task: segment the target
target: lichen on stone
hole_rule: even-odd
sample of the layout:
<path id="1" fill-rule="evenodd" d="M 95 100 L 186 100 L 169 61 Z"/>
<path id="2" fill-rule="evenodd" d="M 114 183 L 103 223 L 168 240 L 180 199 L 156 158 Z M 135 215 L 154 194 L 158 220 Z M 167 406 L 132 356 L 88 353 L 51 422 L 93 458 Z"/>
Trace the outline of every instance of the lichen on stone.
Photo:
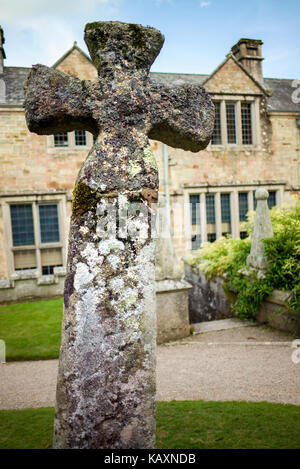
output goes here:
<path id="1" fill-rule="evenodd" d="M 142 171 L 142 169 L 140 165 L 138 164 L 137 160 L 131 160 L 130 162 L 129 160 L 130 167 L 129 172 L 131 176 L 135 176 L 137 174 Z"/>
<path id="2" fill-rule="evenodd" d="M 157 162 L 151 147 L 149 144 L 144 150 L 144 158 L 143 158 L 147 165 L 153 168 L 157 169 Z"/>
<path id="3" fill-rule="evenodd" d="M 163 35 L 153 28 L 111 21 L 92 23 L 86 26 L 85 37 L 93 61 L 98 70 L 99 80 L 94 82 L 85 81 L 41 65 L 34 66 L 26 84 L 25 97 L 26 122 L 30 131 L 43 135 L 84 129 L 98 137 L 81 168 L 73 194 L 67 276 L 65 286 L 65 306 L 59 372 L 54 439 L 53 448 L 127 449 L 155 447 L 155 340 L 156 324 L 154 283 L 155 279 L 155 240 L 151 238 L 150 214 L 155 213 L 158 188 L 158 171 L 148 138 L 191 151 L 199 151 L 208 145 L 214 126 L 214 107 L 210 97 L 200 85 L 170 86 L 153 82 L 148 73 L 164 41 Z M 125 223 L 121 223 L 120 213 L 126 213 Z M 141 202 L 137 211 L 135 204 Z"/>

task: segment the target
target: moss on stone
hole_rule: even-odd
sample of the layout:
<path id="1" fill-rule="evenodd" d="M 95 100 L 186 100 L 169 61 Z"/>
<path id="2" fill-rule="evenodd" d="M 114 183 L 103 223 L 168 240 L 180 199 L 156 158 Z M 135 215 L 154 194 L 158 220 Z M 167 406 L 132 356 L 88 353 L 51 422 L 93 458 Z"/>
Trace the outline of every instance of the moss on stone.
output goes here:
<path id="1" fill-rule="evenodd" d="M 97 202 L 95 195 L 96 191 L 91 190 L 86 184 L 82 183 L 78 183 L 75 187 L 73 193 L 72 210 L 75 214 L 79 215 L 91 210 L 95 209 Z"/>
<path id="2" fill-rule="evenodd" d="M 132 43 L 134 47 L 142 49 L 145 48 L 146 45 L 145 36 L 143 29 L 140 25 L 134 24 L 128 24 L 128 28 L 132 36 Z"/>

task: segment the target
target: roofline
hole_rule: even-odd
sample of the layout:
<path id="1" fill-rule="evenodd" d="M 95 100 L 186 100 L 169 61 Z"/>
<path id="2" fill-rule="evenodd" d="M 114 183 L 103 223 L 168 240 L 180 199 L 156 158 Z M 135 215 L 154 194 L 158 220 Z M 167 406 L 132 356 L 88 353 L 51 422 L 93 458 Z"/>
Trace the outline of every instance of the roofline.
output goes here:
<path id="1" fill-rule="evenodd" d="M 208 74 L 204 74 L 190 73 L 174 72 L 158 72 L 150 71 L 150 75 L 152 73 L 156 73 L 161 75 L 165 74 L 166 75 L 177 75 L 194 76 L 208 76 Z"/>
<path id="2" fill-rule="evenodd" d="M 256 43 L 260 45 L 263 45 L 263 41 L 259 39 L 243 38 L 241 38 L 237 43 L 232 46 L 232 48 L 233 48 L 238 45 L 245 42 L 249 42 Z"/>
<path id="3" fill-rule="evenodd" d="M 300 109 L 299 111 L 295 110 L 279 110 L 267 109 L 267 112 L 270 114 L 283 114 L 296 115 L 300 114 Z"/>
<path id="4" fill-rule="evenodd" d="M 226 58 L 212 74 L 204 73 L 201 74 L 195 73 L 169 72 L 158 72 L 150 71 L 150 74 L 168 75 L 172 75 L 195 76 L 199 76 L 201 77 L 206 76 L 208 81 L 208 79 L 226 62 Z M 14 69 L 31 70 L 32 67 L 26 66 L 22 66 L 4 65 L 4 70 L 7 69 Z M 295 80 L 295 78 L 291 78 L 269 77 L 263 77 L 264 80 L 268 80 L 293 81 Z M 71 52 L 74 48 L 74 46 L 66 52 L 52 67 L 55 67 L 60 61 L 64 59 L 67 54 Z M 75 46 L 88 60 L 92 63 L 91 59 L 77 46 Z M 246 70 L 244 72 L 248 73 Z M 239 63 L 238 64 L 242 67 Z"/>
<path id="5" fill-rule="evenodd" d="M 55 68 L 74 50 L 75 50 L 79 51 L 94 67 L 94 65 L 92 61 L 88 55 L 78 46 L 76 41 L 74 41 L 74 43 L 72 47 L 59 59 L 50 67 Z"/>
<path id="6" fill-rule="evenodd" d="M 296 79 L 294 78 L 281 78 L 267 77 L 263 77 L 264 80 L 278 80 L 282 81 L 283 80 L 289 81 L 293 81 Z"/>
<path id="7" fill-rule="evenodd" d="M 232 52 L 230 51 L 227 55 L 223 62 L 213 71 L 211 75 L 209 75 L 207 79 L 206 78 L 202 84 L 204 86 L 210 79 L 212 77 L 218 72 L 223 65 L 231 59 L 238 65 L 241 69 L 262 91 L 265 95 L 270 96 L 272 95 L 271 90 L 266 89 L 263 85 L 258 82 L 248 71 L 236 58 Z"/>
<path id="8" fill-rule="evenodd" d="M 2 68 L 7 69 L 11 68 L 20 69 L 29 70 L 32 68 L 30 67 L 14 66 L 6 66 L 6 65 Z"/>

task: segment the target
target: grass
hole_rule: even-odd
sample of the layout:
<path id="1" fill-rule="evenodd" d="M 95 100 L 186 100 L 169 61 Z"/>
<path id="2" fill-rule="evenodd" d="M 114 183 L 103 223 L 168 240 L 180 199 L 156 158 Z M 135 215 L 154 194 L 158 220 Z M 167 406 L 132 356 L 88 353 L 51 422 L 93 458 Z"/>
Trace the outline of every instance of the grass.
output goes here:
<path id="1" fill-rule="evenodd" d="M 300 406 L 261 402 L 257 403 L 249 402 L 215 402 L 193 401 L 174 401 L 170 402 L 159 402 L 157 406 L 157 449 L 300 449 Z M 41 449 L 51 447 L 54 408 L 47 408 L 0 411 L 0 449 Z"/>
<path id="2" fill-rule="evenodd" d="M 299 449 L 300 445 L 300 406 L 267 403 L 237 402 L 174 401 L 170 402 L 159 402 L 157 406 L 157 448 L 163 449 Z M 59 353 L 62 313 L 62 298 L 57 299 L 4 306 L 0 306 L 0 338 L 6 341 L 6 360 L 32 360 L 57 358 Z M 0 410 L 0 449 L 39 449 L 51 447 L 54 408 L 40 408 L 38 409 L 12 410 Z"/>
<path id="3" fill-rule="evenodd" d="M 168 403 L 162 402 L 158 403 L 157 434 L 157 447 L 161 449 L 247 449 L 300 449 L 300 406 L 262 402 L 216 402 L 194 401 L 173 401 Z"/>
<path id="4" fill-rule="evenodd" d="M 6 344 L 6 361 L 13 361 L 49 359 L 58 358 L 61 335 L 61 326 L 63 306 L 62 305 L 62 298 L 56 299 L 0 306 L 0 339 L 4 340 Z"/>

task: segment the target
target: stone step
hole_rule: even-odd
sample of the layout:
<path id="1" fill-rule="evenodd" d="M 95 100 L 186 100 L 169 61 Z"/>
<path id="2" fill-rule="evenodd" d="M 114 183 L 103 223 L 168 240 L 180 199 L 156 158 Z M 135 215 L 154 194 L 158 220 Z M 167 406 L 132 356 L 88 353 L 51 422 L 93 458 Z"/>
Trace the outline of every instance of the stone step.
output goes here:
<path id="1" fill-rule="evenodd" d="M 253 326 L 257 324 L 247 321 L 236 319 L 238 318 L 228 318 L 230 319 L 225 319 L 209 321 L 191 324 L 191 326 L 194 330 L 193 334 L 197 334 L 206 332 L 223 330 L 241 327 Z"/>

